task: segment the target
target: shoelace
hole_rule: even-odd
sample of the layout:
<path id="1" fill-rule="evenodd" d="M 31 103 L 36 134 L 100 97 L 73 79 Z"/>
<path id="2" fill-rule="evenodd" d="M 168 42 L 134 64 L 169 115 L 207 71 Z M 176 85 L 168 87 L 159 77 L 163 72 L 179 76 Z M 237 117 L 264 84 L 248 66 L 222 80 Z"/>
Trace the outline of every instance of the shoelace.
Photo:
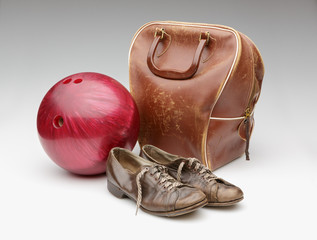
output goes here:
<path id="1" fill-rule="evenodd" d="M 209 169 L 199 162 L 199 160 L 195 158 L 188 158 L 186 159 L 180 163 L 180 164 L 177 171 L 177 179 L 180 183 L 181 181 L 181 174 L 184 166 L 187 161 L 188 163 L 189 168 L 193 168 L 192 167 L 195 162 L 194 170 L 196 171 L 200 170 L 199 172 L 207 182 L 209 182 L 213 180 L 218 178 L 217 176 L 212 173 Z"/>
<path id="2" fill-rule="evenodd" d="M 184 185 L 183 184 L 177 181 L 167 173 L 168 171 L 167 167 L 157 165 L 151 168 L 147 167 L 146 167 L 139 172 L 136 178 L 136 181 L 138 190 L 137 203 L 137 207 L 135 215 L 137 215 L 138 210 L 141 204 L 142 198 L 142 192 L 141 179 L 146 172 L 150 171 L 150 174 L 157 180 L 159 184 L 163 184 L 163 188 L 167 188 L 168 191 L 178 186 Z"/>

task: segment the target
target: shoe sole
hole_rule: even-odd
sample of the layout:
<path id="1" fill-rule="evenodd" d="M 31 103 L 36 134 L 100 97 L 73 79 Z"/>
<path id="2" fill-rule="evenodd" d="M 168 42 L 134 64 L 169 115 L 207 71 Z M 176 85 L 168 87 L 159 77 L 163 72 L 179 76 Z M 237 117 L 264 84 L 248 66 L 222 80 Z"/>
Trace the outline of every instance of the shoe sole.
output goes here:
<path id="1" fill-rule="evenodd" d="M 203 201 L 196 203 L 195 204 L 185 208 L 172 211 L 166 212 L 157 212 L 151 211 L 146 209 L 141 206 L 140 208 L 144 211 L 151 214 L 158 216 L 173 217 L 175 217 L 190 213 L 202 207 L 206 206 L 208 202 L 207 199 L 204 199 Z"/>
<path id="2" fill-rule="evenodd" d="M 207 198 L 205 198 L 205 199 L 199 202 L 185 208 L 179 209 L 172 211 L 159 212 L 155 211 L 151 211 L 141 206 L 140 207 L 142 210 L 146 212 L 157 216 L 174 217 L 180 216 L 186 214 L 187 214 L 196 210 L 207 205 L 208 203 Z M 130 196 L 121 189 L 114 184 L 109 181 L 107 181 L 107 185 L 108 191 L 116 197 L 119 198 L 123 198 L 127 197 L 134 201 L 136 200 Z"/>
<path id="3" fill-rule="evenodd" d="M 231 206 L 243 200 L 244 198 L 245 197 L 241 197 L 241 198 L 234 200 L 226 202 L 216 203 L 208 202 L 206 206 L 209 207 L 207 206 L 212 207 L 222 207 Z"/>

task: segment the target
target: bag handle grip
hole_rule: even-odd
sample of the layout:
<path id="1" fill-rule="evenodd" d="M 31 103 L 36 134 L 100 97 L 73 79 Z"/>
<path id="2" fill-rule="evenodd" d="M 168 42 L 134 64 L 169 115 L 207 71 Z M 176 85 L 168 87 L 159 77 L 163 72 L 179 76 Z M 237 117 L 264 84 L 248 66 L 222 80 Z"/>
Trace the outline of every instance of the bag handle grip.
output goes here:
<path id="1" fill-rule="evenodd" d="M 199 64 L 204 47 L 208 45 L 210 40 L 210 34 L 209 32 L 201 33 L 199 39 L 199 43 L 195 52 L 191 66 L 186 70 L 185 71 L 181 71 L 166 69 L 161 69 L 156 66 L 154 60 L 155 53 L 159 43 L 164 37 L 165 31 L 162 27 L 162 29 L 156 29 L 153 42 L 149 50 L 147 57 L 147 64 L 152 73 L 163 78 L 178 80 L 182 80 L 190 78 L 195 74 L 199 66 Z"/>

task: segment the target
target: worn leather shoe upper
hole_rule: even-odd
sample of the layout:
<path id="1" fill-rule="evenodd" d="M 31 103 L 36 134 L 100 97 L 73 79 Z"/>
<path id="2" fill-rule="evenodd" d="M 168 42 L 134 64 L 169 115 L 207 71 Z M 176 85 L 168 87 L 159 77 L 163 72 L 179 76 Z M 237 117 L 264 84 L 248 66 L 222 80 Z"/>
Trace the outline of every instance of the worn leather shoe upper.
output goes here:
<path id="1" fill-rule="evenodd" d="M 210 170 L 200 163 L 197 159 L 193 158 L 186 158 L 168 153 L 154 146 L 150 145 L 143 146 L 141 156 L 150 160 L 158 164 L 161 164 L 165 166 L 169 169 L 169 174 L 175 178 L 183 183 L 191 185 L 202 190 L 206 194 L 208 201 L 208 206 L 228 206 L 238 202 L 243 199 L 243 193 L 241 189 L 226 181 L 220 178 L 213 174 Z"/>
<path id="2" fill-rule="evenodd" d="M 163 216 L 178 216 L 195 210 L 207 204 L 207 200 L 205 194 L 198 189 L 181 183 L 176 180 L 167 173 L 167 168 L 158 164 L 142 158 L 125 149 L 119 148 L 114 148 L 110 151 L 107 163 L 107 168 L 108 188 L 111 193 L 118 197 L 122 197 L 127 196 L 137 201 L 137 206 L 150 213 Z"/>

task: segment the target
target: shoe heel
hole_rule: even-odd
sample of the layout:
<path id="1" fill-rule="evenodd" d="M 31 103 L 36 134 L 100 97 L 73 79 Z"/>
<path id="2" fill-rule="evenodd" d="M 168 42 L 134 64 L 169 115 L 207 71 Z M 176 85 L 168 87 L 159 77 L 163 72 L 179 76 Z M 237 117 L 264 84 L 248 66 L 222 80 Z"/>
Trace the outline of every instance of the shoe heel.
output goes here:
<path id="1" fill-rule="evenodd" d="M 121 190 L 116 186 L 109 181 L 107 181 L 107 185 L 108 191 L 116 197 L 119 198 L 125 198 L 126 196 L 122 190 Z"/>

